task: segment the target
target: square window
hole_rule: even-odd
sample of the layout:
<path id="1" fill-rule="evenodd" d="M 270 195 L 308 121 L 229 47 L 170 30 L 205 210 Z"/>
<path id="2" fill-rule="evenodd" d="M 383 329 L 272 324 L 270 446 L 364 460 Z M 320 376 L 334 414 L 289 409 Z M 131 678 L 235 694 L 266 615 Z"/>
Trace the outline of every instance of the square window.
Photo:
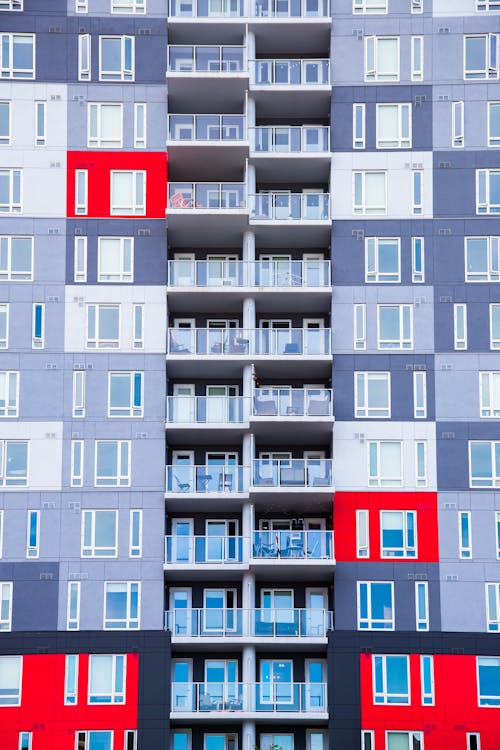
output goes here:
<path id="1" fill-rule="evenodd" d="M 122 132 L 123 108 L 121 103 L 88 103 L 88 129 L 87 144 L 89 148 L 122 148 Z"/>
<path id="2" fill-rule="evenodd" d="M 130 237 L 99 237 L 98 244 L 98 282 L 116 282 L 125 283 L 133 281 L 133 262 L 134 240 Z"/>
<path id="3" fill-rule="evenodd" d="M 140 615 L 140 582 L 123 581 L 125 582 L 105 582 L 104 623 L 104 629 L 139 629 Z"/>
<path id="4" fill-rule="evenodd" d="M 388 511 L 380 511 L 381 541 L 381 558 L 417 558 L 417 542 L 416 511 Z"/>
<path id="5" fill-rule="evenodd" d="M 76 734 L 76 744 L 77 750 L 113 750 L 113 730 L 93 730 L 91 731 L 78 731 Z"/>
<path id="6" fill-rule="evenodd" d="M 125 690 L 126 680 L 125 675 L 126 659 L 126 655 L 89 655 L 89 689 L 88 700 L 89 704 L 121 704 L 125 703 Z"/>
<path id="7" fill-rule="evenodd" d="M 365 278 L 366 282 L 381 283 L 400 283 L 400 238 L 366 238 L 365 243 Z"/>
<path id="8" fill-rule="evenodd" d="M 18 169 L 0 169 L 0 212 L 5 214 L 22 213 L 22 170 Z"/>
<path id="9" fill-rule="evenodd" d="M 145 215 L 146 209 L 146 171 L 111 171 L 111 204 L 110 211 L 111 215 L 122 215 L 126 216 L 139 215 Z"/>
<path id="10" fill-rule="evenodd" d="M 109 390 L 108 417 L 117 417 L 122 416 L 129 417 L 134 416 L 139 417 L 143 416 L 143 372 L 109 372 Z"/>
<path id="11" fill-rule="evenodd" d="M 369 441 L 368 446 L 369 472 L 369 479 L 368 483 L 370 487 L 399 487 L 403 486 L 402 466 L 402 445 L 401 441 Z"/>
<path id="12" fill-rule="evenodd" d="M 17 417 L 19 412 L 19 372 L 0 371 L 0 417 Z"/>
<path id="13" fill-rule="evenodd" d="M 33 237 L 9 236 L 4 236 L 0 238 L 0 280 L 11 281 L 33 281 Z"/>
<path id="14" fill-rule="evenodd" d="M 99 77 L 101 81 L 134 81 L 134 76 L 135 60 L 134 37 L 130 36 L 101 36 L 99 39 Z"/>
<path id="15" fill-rule="evenodd" d="M 0 35 L 0 79 L 35 79 L 35 34 L 4 33 Z"/>
<path id="16" fill-rule="evenodd" d="M 479 696 L 479 706 L 500 706 L 500 658 L 496 657 L 477 657 L 477 661 Z"/>
<path id="17" fill-rule="evenodd" d="M 0 440 L 0 487 L 28 487 L 28 441 L 16 440 Z"/>
<path id="18" fill-rule="evenodd" d="M 476 170 L 476 214 L 500 214 L 500 170 L 486 169 Z"/>
<path id="19" fill-rule="evenodd" d="M 117 510 L 84 510 L 82 513 L 82 542 L 81 557 L 117 557 Z"/>
<path id="20" fill-rule="evenodd" d="M 498 78 L 498 34 L 480 34 L 476 35 L 464 35 L 464 80 L 475 80 L 494 79 Z"/>
<path id="21" fill-rule="evenodd" d="M 111 441 L 113 440 L 101 441 L 96 441 L 95 458 L 95 486 L 113 486 L 117 487 L 126 486 L 130 486 L 130 441 Z"/>
<path id="22" fill-rule="evenodd" d="M 372 658 L 373 682 L 373 695 L 375 704 L 410 704 L 409 670 L 409 661 L 408 656 L 401 656 L 397 655 L 383 656 L 374 655 Z"/>
<path id="23" fill-rule="evenodd" d="M 358 581 L 358 630 L 394 630 L 394 586 L 393 582 L 366 582 Z"/>
<path id="24" fill-rule="evenodd" d="M 91 349 L 118 349 L 120 345 L 120 304 L 111 305 L 101 304 L 87 304 L 87 333 L 86 348 Z"/>
<path id="25" fill-rule="evenodd" d="M 500 281 L 500 237 L 465 237 L 465 280 L 468 282 L 491 282 Z"/>
<path id="26" fill-rule="evenodd" d="M 378 305 L 378 349 L 407 350 L 413 349 L 413 305 L 405 304 L 400 305 Z"/>
<path id="27" fill-rule="evenodd" d="M 411 125 L 411 104 L 377 104 L 376 112 L 377 144 L 377 149 L 396 149 L 411 148 L 412 144 Z"/>
<path id="28" fill-rule="evenodd" d="M 390 418 L 391 412 L 390 372 L 355 372 L 355 418 Z"/>
<path id="29" fill-rule="evenodd" d="M 353 213 L 363 215 L 385 215 L 387 211 L 387 171 L 355 171 L 353 174 Z"/>
<path id="30" fill-rule="evenodd" d="M 22 656 L 0 656 L 0 706 L 19 706 L 21 703 L 22 666 L 23 664 Z"/>
<path id="31" fill-rule="evenodd" d="M 399 81 L 399 60 L 400 56 L 399 47 L 399 37 L 368 36 L 365 40 L 365 81 L 377 81 L 381 82 L 388 81 Z"/>
<path id="32" fill-rule="evenodd" d="M 386 750 L 423 750 L 423 736 L 421 732 L 412 732 L 390 731 L 386 731 Z"/>

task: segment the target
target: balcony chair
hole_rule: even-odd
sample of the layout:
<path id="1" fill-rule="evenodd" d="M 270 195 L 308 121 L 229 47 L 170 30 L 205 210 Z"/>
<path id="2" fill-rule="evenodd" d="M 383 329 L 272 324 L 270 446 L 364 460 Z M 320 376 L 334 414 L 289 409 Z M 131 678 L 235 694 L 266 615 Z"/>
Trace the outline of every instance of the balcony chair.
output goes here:
<path id="1" fill-rule="evenodd" d="M 199 711 L 212 711 L 217 710 L 217 704 L 208 693 L 204 693 L 200 695 L 199 702 Z"/>
<path id="2" fill-rule="evenodd" d="M 219 477 L 219 492 L 233 492 L 233 475 L 231 474 L 222 473 Z"/>
<path id="3" fill-rule="evenodd" d="M 299 345 L 296 343 L 286 343 L 284 349 L 284 354 L 298 354 L 300 353 L 299 349 Z"/>
<path id="4" fill-rule="evenodd" d="M 277 411 L 277 405 L 275 400 L 271 399 L 261 399 L 256 397 L 254 400 L 254 408 L 256 416 L 276 416 L 278 412 Z"/>
<path id="5" fill-rule="evenodd" d="M 173 475 L 177 483 L 178 489 L 181 492 L 189 492 L 191 488 L 191 486 L 190 482 L 183 482 L 177 475 Z"/>
<path id="6" fill-rule="evenodd" d="M 305 476 L 304 467 L 283 467 L 280 471 L 280 481 L 281 485 L 298 486 L 305 486 Z"/>
<path id="7" fill-rule="evenodd" d="M 307 416 L 329 416 L 329 406 L 330 402 L 326 399 L 310 399 L 307 409 Z"/>

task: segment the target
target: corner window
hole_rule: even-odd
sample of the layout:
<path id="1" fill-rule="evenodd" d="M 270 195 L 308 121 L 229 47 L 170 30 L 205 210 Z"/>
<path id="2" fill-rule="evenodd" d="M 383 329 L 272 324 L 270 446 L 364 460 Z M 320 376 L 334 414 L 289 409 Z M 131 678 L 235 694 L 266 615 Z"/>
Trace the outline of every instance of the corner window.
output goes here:
<path id="1" fill-rule="evenodd" d="M 4 236 L 0 238 L 0 280 L 11 281 L 33 281 L 33 237 L 9 236 Z"/>
<path id="2" fill-rule="evenodd" d="M 0 101 L 0 146 L 5 145 L 10 145 L 11 129 L 11 101 Z"/>
<path id="3" fill-rule="evenodd" d="M 109 372 L 109 390 L 108 413 L 109 417 L 143 417 L 143 372 Z"/>
<path id="4" fill-rule="evenodd" d="M 120 344 L 120 305 L 92 304 L 87 304 L 87 333 L 86 348 L 91 349 L 118 349 Z"/>
<path id="5" fill-rule="evenodd" d="M 139 629 L 140 609 L 140 582 L 124 581 L 126 582 L 105 582 L 104 623 L 104 629 Z"/>
<path id="6" fill-rule="evenodd" d="M 378 305 L 378 349 L 407 350 L 413 349 L 413 305 L 405 304 L 400 305 Z"/>
<path id="7" fill-rule="evenodd" d="M 365 40 L 365 81 L 377 81 L 382 82 L 399 80 L 399 37 L 368 36 Z"/>
<path id="8" fill-rule="evenodd" d="M 355 418 L 390 418 L 391 414 L 390 379 L 390 372 L 355 372 Z"/>
<path id="9" fill-rule="evenodd" d="M 110 440 L 104 441 L 97 440 L 96 445 L 95 468 L 95 486 L 112 486 L 117 487 L 130 486 L 130 441 L 114 441 Z"/>
<path id="10" fill-rule="evenodd" d="M 376 283 L 400 283 L 400 238 L 376 238 L 366 238 L 365 243 L 365 279 L 367 283 L 371 282 Z"/>
<path id="11" fill-rule="evenodd" d="M 500 632 L 500 583 L 486 583 L 486 604 L 487 626 L 487 632 Z"/>
<path id="12" fill-rule="evenodd" d="M 381 558 L 417 558 L 417 542 L 416 511 L 409 511 L 380 511 L 381 538 Z"/>
<path id="13" fill-rule="evenodd" d="M 387 104 L 377 104 L 376 110 L 377 146 L 378 149 L 398 149 L 411 148 L 412 144 L 411 123 L 411 104 Z"/>
<path id="14" fill-rule="evenodd" d="M 17 417 L 19 412 L 19 372 L 7 371 L 0 371 L 0 417 Z"/>
<path id="15" fill-rule="evenodd" d="M 88 135 L 87 142 L 89 148 L 122 148 L 122 103 L 88 103 Z"/>
<path id="16" fill-rule="evenodd" d="M 355 171 L 353 174 L 353 196 L 354 200 L 353 209 L 353 214 L 368 215 L 385 215 L 387 211 L 387 175 L 386 171 L 380 171 L 376 172 L 368 171 Z"/>
<path id="17" fill-rule="evenodd" d="M 386 750 L 423 750 L 423 736 L 422 732 L 414 732 L 386 731 Z"/>
<path id="18" fill-rule="evenodd" d="M 369 468 L 369 478 L 368 485 L 371 487 L 403 487 L 402 466 L 402 445 L 401 441 L 369 441 L 368 446 Z"/>
<path id="19" fill-rule="evenodd" d="M 35 79 L 35 34 L 4 33 L 0 35 L 0 79 Z"/>
<path id="20" fill-rule="evenodd" d="M 14 440 L 0 440 L 0 487 L 28 487 L 28 441 Z"/>
<path id="21" fill-rule="evenodd" d="M 373 680 L 373 695 L 375 704 L 410 704 L 409 672 L 409 661 L 408 656 L 401 656 L 397 655 L 383 656 L 374 655 L 372 658 Z"/>
<path id="22" fill-rule="evenodd" d="M 134 81 L 135 58 L 134 37 L 128 36 L 101 36 L 99 39 L 99 77 L 101 81 Z"/>
<path id="23" fill-rule="evenodd" d="M 12 608 L 13 586 L 13 582 L 0 582 L 0 632 L 7 631 L 11 631 L 12 627 Z M 0 706 L 1 704 L 1 689 L 0 691 Z M 0 676 L 0 683 L 1 681 L 1 674 Z"/>
<path id="24" fill-rule="evenodd" d="M 89 691 L 88 700 L 89 704 L 121 704 L 125 703 L 125 669 L 126 659 L 125 655 L 89 655 Z"/>
<path id="25" fill-rule="evenodd" d="M 111 171 L 111 204 L 110 211 L 111 215 L 144 215 L 146 211 L 146 171 Z"/>
<path id="26" fill-rule="evenodd" d="M 22 657 L 23 656 L 0 656 L 0 706 L 19 706 L 21 702 Z"/>
<path id="27" fill-rule="evenodd" d="M 492 441 L 469 441 L 470 487 L 500 487 L 500 442 Z"/>
<path id="28" fill-rule="evenodd" d="M 358 630 L 394 630 L 394 586 L 393 582 L 368 582 L 358 581 Z"/>
<path id="29" fill-rule="evenodd" d="M 99 237 L 98 252 L 98 282 L 116 282 L 125 283 L 133 281 L 133 258 L 134 240 L 130 237 Z"/>
<path id="30" fill-rule="evenodd" d="M 500 281 L 500 237 L 491 236 L 493 237 L 465 237 L 465 280 L 468 282 L 491 282 Z"/>
<path id="31" fill-rule="evenodd" d="M 117 557 L 117 510 L 86 510 L 82 512 L 82 542 L 81 557 Z"/>
<path id="32" fill-rule="evenodd" d="M 8 214 L 17 213 L 22 213 L 22 170 L 18 169 L 0 169 L 0 213 Z"/>
<path id="33" fill-rule="evenodd" d="M 500 706 L 500 658 L 496 657 L 477 657 L 478 689 L 479 706 Z"/>
<path id="34" fill-rule="evenodd" d="M 464 80 L 475 80 L 494 79 L 498 78 L 498 34 L 480 34 L 476 35 L 464 35 Z"/>

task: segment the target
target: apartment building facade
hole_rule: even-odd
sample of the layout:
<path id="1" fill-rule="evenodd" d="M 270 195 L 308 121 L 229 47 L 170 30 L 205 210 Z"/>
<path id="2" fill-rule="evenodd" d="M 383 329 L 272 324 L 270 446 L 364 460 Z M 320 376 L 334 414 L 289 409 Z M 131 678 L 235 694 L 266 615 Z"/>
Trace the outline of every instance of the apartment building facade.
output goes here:
<path id="1" fill-rule="evenodd" d="M 1 750 L 254 750 L 495 750 L 500 740 L 500 522 L 499 479 L 500 355 L 499 237 L 500 131 L 500 2 L 490 0 L 181 0 L 75 0 L 0 0 L 0 704 Z"/>

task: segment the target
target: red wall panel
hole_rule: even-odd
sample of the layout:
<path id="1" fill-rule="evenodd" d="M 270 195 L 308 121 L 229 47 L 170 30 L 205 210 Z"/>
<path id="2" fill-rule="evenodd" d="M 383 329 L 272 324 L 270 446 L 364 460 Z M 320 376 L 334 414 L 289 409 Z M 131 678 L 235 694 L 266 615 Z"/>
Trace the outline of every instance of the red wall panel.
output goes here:
<path id="1" fill-rule="evenodd" d="M 500 750 L 500 707 L 478 707 L 476 667 L 476 657 L 469 655 L 434 655 L 435 706 L 422 706 L 420 675 L 420 656 L 415 654 L 410 655 L 411 689 L 411 704 L 407 706 L 395 705 L 373 705 L 372 684 L 372 654 L 360 654 L 361 704 L 361 728 L 375 730 L 375 750 L 385 750 L 385 730 L 423 731 L 424 735 L 424 750 L 466 750 L 466 732 L 481 732 L 481 750 Z"/>
<path id="2" fill-rule="evenodd" d="M 122 705 L 88 705 L 88 655 L 81 654 L 79 659 L 78 698 L 77 705 L 64 706 L 65 655 L 23 655 L 23 665 L 21 707 L 0 707 L 0 750 L 18 750 L 19 731 L 33 731 L 33 750 L 75 750 L 75 732 L 79 730 L 100 729 L 114 730 L 114 747 L 118 750 L 124 747 L 124 729 L 137 729 L 138 711 L 138 681 L 139 659 L 138 654 L 128 654 L 126 668 L 126 703 Z"/>
<path id="3" fill-rule="evenodd" d="M 334 497 L 333 510 L 335 537 L 336 561 L 341 562 L 360 562 L 364 561 L 379 562 L 435 562 L 439 562 L 438 531 L 437 494 L 429 492 L 337 492 Z M 418 558 L 381 558 L 380 523 L 380 510 L 417 510 L 417 532 Z M 370 510 L 369 518 L 370 554 L 369 558 L 356 558 L 356 512 L 359 508 Z"/>
<path id="4" fill-rule="evenodd" d="M 167 189 L 167 154 L 163 152 L 107 152 L 84 151 L 82 152 L 67 152 L 67 218 L 110 218 L 110 170 L 143 170 L 147 171 L 146 182 L 146 209 L 145 218 L 165 218 Z M 84 215 L 75 214 L 75 173 L 76 169 L 88 169 L 88 213 Z M 128 218 L 121 216 L 114 216 L 111 218 Z"/>

